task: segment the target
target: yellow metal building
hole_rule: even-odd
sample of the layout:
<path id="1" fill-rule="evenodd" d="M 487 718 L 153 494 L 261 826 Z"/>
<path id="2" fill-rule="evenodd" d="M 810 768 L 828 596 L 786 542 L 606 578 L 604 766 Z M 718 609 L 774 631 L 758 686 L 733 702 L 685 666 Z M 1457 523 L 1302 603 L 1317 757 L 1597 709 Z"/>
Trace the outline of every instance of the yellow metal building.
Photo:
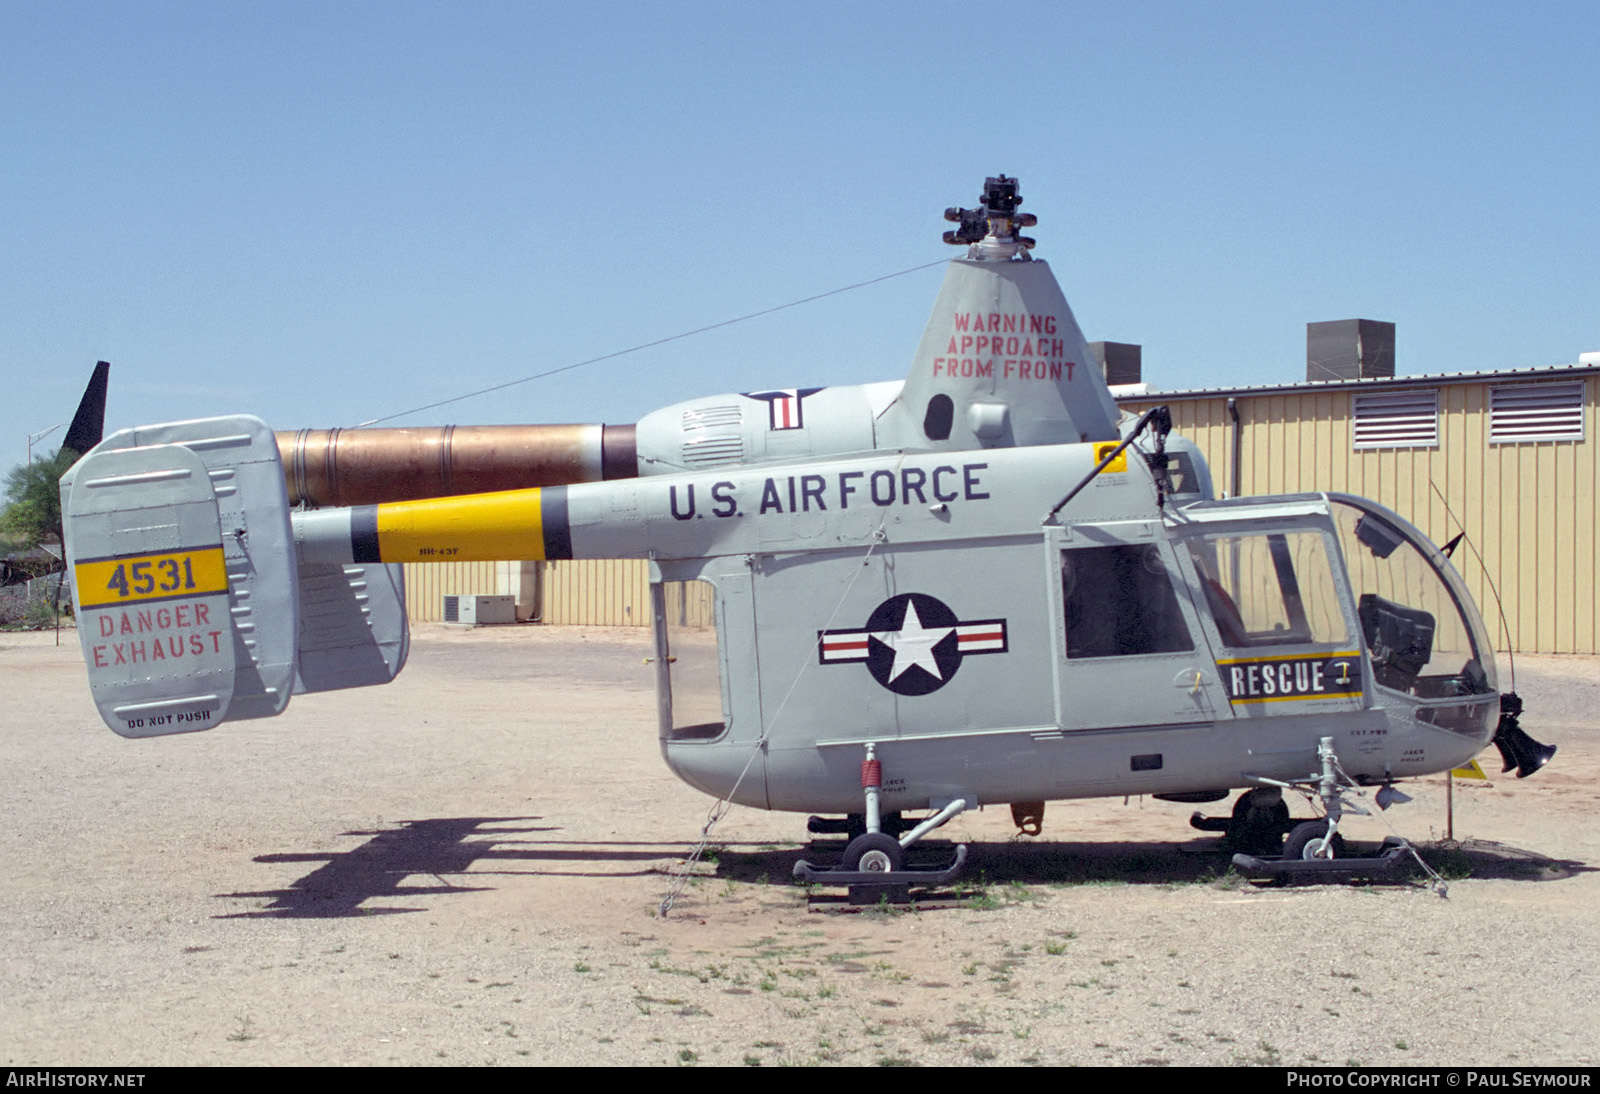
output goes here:
<path id="1" fill-rule="evenodd" d="M 1202 447 L 1220 496 L 1334 490 L 1371 498 L 1395 510 L 1442 545 L 1464 530 L 1467 540 L 1451 557 L 1477 599 L 1498 647 L 1521 652 L 1600 653 L 1595 489 L 1600 470 L 1600 449 L 1586 431 L 1595 406 L 1600 367 L 1580 366 L 1318 382 L 1247 388 L 1122 394 L 1117 402 L 1133 414 L 1163 403 L 1171 408 L 1175 429 Z M 1504 627 L 1499 620 L 1492 584 L 1504 605 Z"/>
<path id="2" fill-rule="evenodd" d="M 552 624 L 614 626 L 646 626 L 649 622 L 648 563 L 642 560 L 578 560 L 546 562 L 406 564 L 407 606 L 412 622 L 442 620 L 442 603 L 446 595 L 512 595 L 516 600 L 519 619 Z M 693 627 L 710 625 L 710 598 L 705 586 L 675 584 L 668 589 L 667 606 L 672 624 Z"/>

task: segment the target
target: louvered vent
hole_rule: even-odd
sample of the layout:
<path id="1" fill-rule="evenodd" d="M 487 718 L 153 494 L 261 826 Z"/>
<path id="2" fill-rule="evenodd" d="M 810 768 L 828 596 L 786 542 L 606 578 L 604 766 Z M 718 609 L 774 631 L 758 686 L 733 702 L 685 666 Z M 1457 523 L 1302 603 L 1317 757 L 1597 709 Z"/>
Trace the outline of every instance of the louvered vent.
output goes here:
<path id="1" fill-rule="evenodd" d="M 742 429 L 742 410 L 737 404 L 696 408 L 683 413 L 683 435 L 682 458 L 685 466 L 697 468 L 739 463 L 743 457 Z"/>
<path id="2" fill-rule="evenodd" d="M 1354 396 L 1354 447 L 1358 449 L 1401 447 L 1435 447 L 1438 442 L 1438 413 L 1437 392 L 1429 390 Z"/>
<path id="3" fill-rule="evenodd" d="M 1491 388 L 1490 443 L 1511 443 L 1584 439 L 1583 381 L 1565 383 L 1550 383 Z"/>

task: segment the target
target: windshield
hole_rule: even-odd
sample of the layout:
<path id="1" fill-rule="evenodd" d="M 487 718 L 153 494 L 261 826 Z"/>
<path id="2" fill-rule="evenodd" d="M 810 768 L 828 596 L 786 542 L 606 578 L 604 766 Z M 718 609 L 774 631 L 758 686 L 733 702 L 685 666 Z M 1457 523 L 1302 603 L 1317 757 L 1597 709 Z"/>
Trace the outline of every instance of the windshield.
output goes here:
<path id="1" fill-rule="evenodd" d="M 1456 571 L 1420 531 L 1390 511 L 1371 502 L 1346 495 L 1329 495 L 1353 592 L 1357 598 L 1357 615 L 1371 658 L 1374 680 L 1380 686 L 1426 699 L 1495 693 L 1497 687 L 1492 649 L 1481 621 Z"/>

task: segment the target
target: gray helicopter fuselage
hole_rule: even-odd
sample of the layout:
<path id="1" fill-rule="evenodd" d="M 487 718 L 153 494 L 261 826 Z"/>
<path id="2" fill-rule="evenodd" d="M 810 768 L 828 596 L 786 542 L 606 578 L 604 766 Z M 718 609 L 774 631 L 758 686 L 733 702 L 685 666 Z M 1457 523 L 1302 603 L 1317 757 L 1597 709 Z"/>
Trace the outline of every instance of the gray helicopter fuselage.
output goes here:
<path id="1" fill-rule="evenodd" d="M 869 741 L 885 766 L 884 808 L 921 810 L 958 798 L 981 803 L 1036 801 L 1115 794 L 1196 792 L 1251 785 L 1253 778 L 1301 779 L 1313 771 L 1318 739 L 1332 736 L 1351 776 L 1374 782 L 1455 767 L 1486 745 L 1497 709 L 1491 686 L 1427 701 L 1377 684 L 1368 665 L 1334 508 L 1342 503 L 1320 495 L 1214 502 L 1177 496 L 1158 508 L 1154 477 L 1132 448 L 1123 470 L 1102 472 L 1054 521 L 1043 520 L 1052 505 L 1096 464 L 1097 446 L 1082 444 L 960 453 L 896 453 L 713 474 L 569 488 L 566 500 L 575 555 L 652 554 L 660 582 L 703 580 L 714 590 L 721 720 L 687 722 L 673 714 L 673 641 L 662 618 L 655 621 L 662 688 L 661 744 L 665 760 L 681 778 L 708 793 L 760 808 L 820 812 L 859 810 L 858 767 Z M 1295 538 L 1321 619 L 1319 634 L 1258 634 L 1231 648 L 1212 613 L 1192 547 L 1222 535 L 1229 542 Z M 1101 580 L 1136 566 L 1152 604 L 1143 607 L 1108 589 L 1068 590 L 1064 574 L 1082 558 Z M 1101 605 L 1135 612 L 1120 634 L 1075 617 Z M 1465 714 L 1429 722 L 1416 716 L 1428 702 Z M 909 623 L 901 607 L 909 603 L 922 609 Z"/>

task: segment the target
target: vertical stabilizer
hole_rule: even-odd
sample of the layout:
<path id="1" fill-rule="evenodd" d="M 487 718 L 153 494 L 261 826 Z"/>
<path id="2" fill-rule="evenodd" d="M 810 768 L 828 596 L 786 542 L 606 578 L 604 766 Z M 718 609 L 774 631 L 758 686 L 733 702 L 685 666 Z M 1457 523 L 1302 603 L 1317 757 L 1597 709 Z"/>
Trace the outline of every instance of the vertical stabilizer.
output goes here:
<path id="1" fill-rule="evenodd" d="M 106 723 L 123 736 L 145 736 L 207 729 L 223 721 L 273 716 L 284 710 L 294 685 L 300 614 L 294 545 L 276 441 L 263 422 L 246 415 L 126 429 L 114 433 L 79 461 L 61 480 L 67 559 L 92 690 Z"/>
<path id="2" fill-rule="evenodd" d="M 99 360 L 92 374 L 73 419 L 64 438 L 62 447 L 72 450 L 80 455 L 87 453 L 100 443 L 102 438 L 108 386 L 109 362 Z"/>

